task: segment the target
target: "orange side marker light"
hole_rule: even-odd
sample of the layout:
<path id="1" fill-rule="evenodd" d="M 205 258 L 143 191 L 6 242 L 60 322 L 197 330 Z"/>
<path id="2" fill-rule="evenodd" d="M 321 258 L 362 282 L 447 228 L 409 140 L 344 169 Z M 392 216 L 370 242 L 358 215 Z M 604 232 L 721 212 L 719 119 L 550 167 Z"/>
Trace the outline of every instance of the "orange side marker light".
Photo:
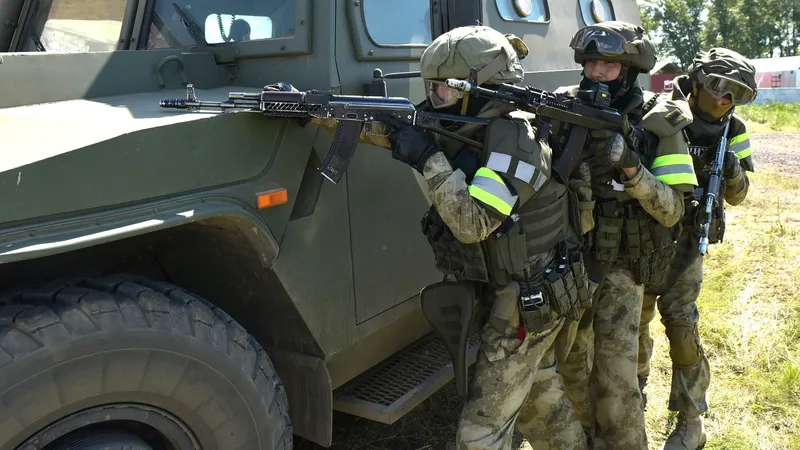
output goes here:
<path id="1" fill-rule="evenodd" d="M 275 206 L 286 203 L 288 200 L 288 194 L 286 188 L 279 188 L 268 191 L 262 192 L 257 194 L 257 201 L 258 209 L 262 209 Z"/>

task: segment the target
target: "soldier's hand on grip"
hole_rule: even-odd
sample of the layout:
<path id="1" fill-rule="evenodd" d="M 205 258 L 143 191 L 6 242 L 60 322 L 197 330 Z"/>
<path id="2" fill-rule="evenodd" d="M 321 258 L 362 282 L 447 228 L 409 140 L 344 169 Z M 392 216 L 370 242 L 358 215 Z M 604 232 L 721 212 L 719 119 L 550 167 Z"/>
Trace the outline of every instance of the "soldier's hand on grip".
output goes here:
<path id="1" fill-rule="evenodd" d="M 727 151 L 724 158 L 723 167 L 723 179 L 731 179 L 735 178 L 740 170 L 740 162 L 736 154 L 730 151 Z"/>
<path id="2" fill-rule="evenodd" d="M 601 164 L 607 164 L 619 168 L 630 168 L 637 167 L 640 163 L 640 158 L 627 144 L 625 139 L 621 134 L 606 130 L 595 130 L 590 135 L 593 141 L 589 146 L 589 150 Z"/>
<path id="3" fill-rule="evenodd" d="M 382 117 L 381 121 L 389 124 L 393 129 L 387 138 L 392 146 L 392 157 L 409 165 L 421 173 L 427 160 L 440 149 L 431 136 L 419 128 L 392 117 Z"/>

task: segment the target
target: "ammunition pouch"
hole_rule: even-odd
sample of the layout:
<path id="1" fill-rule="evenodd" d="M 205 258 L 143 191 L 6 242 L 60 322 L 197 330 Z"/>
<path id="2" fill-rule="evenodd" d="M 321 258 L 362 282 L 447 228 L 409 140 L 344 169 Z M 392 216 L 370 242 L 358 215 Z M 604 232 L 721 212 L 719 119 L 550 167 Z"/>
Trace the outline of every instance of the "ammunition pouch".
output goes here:
<path id="1" fill-rule="evenodd" d="M 624 220 L 622 217 L 622 210 L 618 207 L 618 203 L 615 199 L 610 201 L 598 202 L 596 210 L 596 221 L 591 247 L 591 251 L 596 261 L 603 264 L 612 262 L 617 258 L 622 240 L 622 233 L 624 225 Z"/>
<path id="2" fill-rule="evenodd" d="M 432 204 L 430 208 L 423 216 L 421 222 L 422 231 L 433 251 L 437 268 L 446 275 L 450 275 L 460 281 L 468 281 L 489 282 L 489 275 L 483 249 L 480 243 L 466 244 L 457 239 L 436 210 Z"/>
<path id="3" fill-rule="evenodd" d="M 599 204 L 596 232 L 592 250 L 594 256 L 599 262 L 607 263 L 619 258 L 626 261 L 636 284 L 660 284 L 675 254 L 675 242 L 681 230 L 681 224 L 671 228 L 664 227 L 653 218 L 634 200 L 624 202 L 613 200 Z"/>
<path id="4" fill-rule="evenodd" d="M 546 269 L 535 276 L 519 282 L 520 290 L 519 310 L 521 319 L 526 329 L 531 332 L 538 332 L 549 328 L 556 317 L 564 317 L 567 322 L 580 319 L 581 312 L 592 305 L 592 290 L 582 255 L 579 250 L 567 251 L 565 245 L 560 245 L 558 255 Z"/>

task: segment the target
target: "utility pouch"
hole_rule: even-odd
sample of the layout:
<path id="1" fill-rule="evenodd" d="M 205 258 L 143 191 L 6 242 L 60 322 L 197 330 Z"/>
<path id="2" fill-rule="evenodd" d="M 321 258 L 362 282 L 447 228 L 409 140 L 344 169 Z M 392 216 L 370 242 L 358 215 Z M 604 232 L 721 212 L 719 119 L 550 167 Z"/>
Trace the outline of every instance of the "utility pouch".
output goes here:
<path id="1" fill-rule="evenodd" d="M 575 206 L 575 219 L 579 225 L 579 230 L 580 234 L 585 234 L 592 230 L 595 226 L 594 209 L 596 201 L 593 197 L 590 184 L 581 179 L 571 179 L 569 182 L 572 201 Z"/>
<path id="2" fill-rule="evenodd" d="M 527 251 L 527 245 L 524 232 L 519 222 L 516 222 L 508 232 L 499 237 L 492 238 L 489 250 L 491 255 L 490 264 L 493 269 L 494 279 L 497 284 L 504 284 L 510 282 L 510 274 L 522 273 L 526 266 L 528 258 Z"/>
<path id="3" fill-rule="evenodd" d="M 494 300 L 491 309 L 489 320 L 490 325 L 499 333 L 505 333 L 509 327 L 517 327 L 519 323 L 519 318 L 517 314 L 517 304 L 521 294 L 519 284 L 515 281 L 511 281 L 503 287 L 495 291 Z"/>
<path id="4" fill-rule="evenodd" d="M 539 289 L 532 289 L 529 291 L 522 287 L 526 284 L 521 284 L 521 295 L 519 298 L 519 306 L 520 318 L 527 332 L 534 333 L 539 333 L 552 327 L 554 320 L 552 311 L 543 291 Z"/>
<path id="5" fill-rule="evenodd" d="M 483 250 L 480 244 L 466 244 L 458 240 L 432 205 L 430 209 L 425 213 L 421 221 L 421 227 L 433 251 L 437 269 L 447 275 L 452 275 L 456 280 L 463 281 L 469 280 L 483 282 L 489 282 L 488 268 Z"/>
<path id="6" fill-rule="evenodd" d="M 616 201 L 609 201 L 597 205 L 597 217 L 592 247 L 592 252 L 596 260 L 601 263 L 612 261 L 617 257 L 622 236 L 622 231 L 624 223 L 624 219 L 620 216 Z"/>

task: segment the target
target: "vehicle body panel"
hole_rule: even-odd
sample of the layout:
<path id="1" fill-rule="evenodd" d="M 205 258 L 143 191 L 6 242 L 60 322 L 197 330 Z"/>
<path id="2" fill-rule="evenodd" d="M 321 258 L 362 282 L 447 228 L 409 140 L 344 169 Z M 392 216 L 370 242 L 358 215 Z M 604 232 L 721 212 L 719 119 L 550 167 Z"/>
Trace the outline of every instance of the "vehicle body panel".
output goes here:
<path id="1" fill-rule="evenodd" d="M 155 252 L 158 263 L 153 271 L 210 299 L 248 327 L 273 354 L 288 378 L 293 372 L 293 361 L 306 360 L 301 383 L 286 382 L 290 397 L 312 409 L 315 401 L 303 392 L 337 388 L 431 330 L 419 308 L 418 293 L 424 286 L 441 279 L 419 222 L 429 205 L 420 175 L 379 147 L 360 145 L 344 177 L 337 185 L 324 180 L 316 170 L 328 151 L 334 136 L 313 125 L 285 119 L 267 119 L 254 112 L 216 113 L 160 109 L 159 100 L 186 96 L 185 85 L 192 82 L 201 100 L 223 101 L 231 91 L 257 92 L 265 85 L 284 80 L 300 90 L 317 89 L 360 96 L 378 68 L 385 74 L 415 71 L 425 45 L 452 27 L 477 21 L 523 38 L 531 52 L 524 61 L 525 82 L 547 90 L 579 81 L 580 69 L 566 45 L 573 33 L 585 23 L 587 1 L 531 0 L 535 15 L 546 10 L 547 21 L 520 17 L 508 20 L 523 3 L 515 0 L 412 0 L 401 4 L 393 0 L 267 0 L 260 2 L 209 0 L 166 0 L 108 0 L 102 23 L 91 22 L 91 1 L 41 16 L 37 0 L 10 0 L 0 3 L 0 21 L 16 17 L 15 26 L 0 29 L 0 78 L 0 133 L 3 137 L 0 182 L 0 282 L 7 282 L 21 272 L 54 276 L 49 259 L 68 261 L 72 252 L 83 251 L 91 261 L 93 246 L 113 266 L 115 243 L 130 242 L 125 251 Z M 272 38 L 198 45 L 197 39 L 224 40 L 234 17 L 247 17 L 258 34 L 268 22 Z M 330 439 L 328 410 L 319 415 L 294 410 L 298 433 L 321 442 Z M 407 97 L 416 104 L 425 98 L 420 78 L 386 79 L 389 96 Z M 614 18 L 640 23 L 635 0 L 597 0 L 613 7 Z M 286 188 L 287 203 L 258 210 L 257 193 Z M 77 41 L 78 51 L 36 51 L 37 39 L 62 49 Z M 181 23 L 179 9 L 190 15 L 202 34 L 201 38 Z M 233 286 L 239 298 L 226 297 Z M 103 51 L 79 50 L 107 46 Z"/>

